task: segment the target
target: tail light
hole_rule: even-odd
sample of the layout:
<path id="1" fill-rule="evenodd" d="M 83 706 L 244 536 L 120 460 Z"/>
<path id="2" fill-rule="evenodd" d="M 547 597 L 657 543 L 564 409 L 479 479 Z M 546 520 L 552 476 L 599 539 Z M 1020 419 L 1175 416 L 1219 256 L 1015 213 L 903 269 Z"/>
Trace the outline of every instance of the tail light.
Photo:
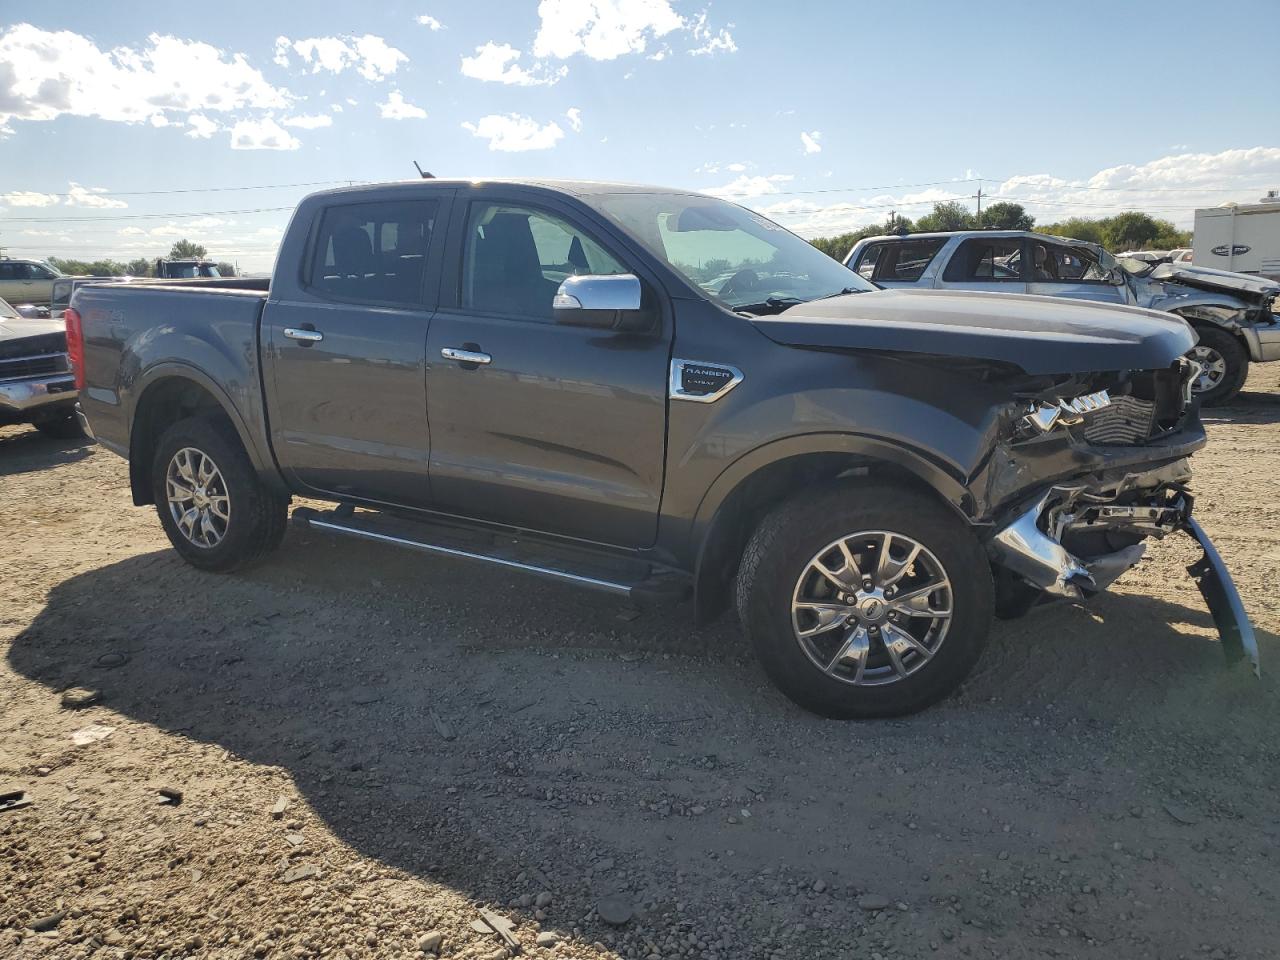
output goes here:
<path id="1" fill-rule="evenodd" d="M 76 390 L 84 391 L 86 385 L 83 331 L 81 317 L 77 310 L 69 307 L 64 314 L 66 333 L 68 357 L 74 373 Z"/>

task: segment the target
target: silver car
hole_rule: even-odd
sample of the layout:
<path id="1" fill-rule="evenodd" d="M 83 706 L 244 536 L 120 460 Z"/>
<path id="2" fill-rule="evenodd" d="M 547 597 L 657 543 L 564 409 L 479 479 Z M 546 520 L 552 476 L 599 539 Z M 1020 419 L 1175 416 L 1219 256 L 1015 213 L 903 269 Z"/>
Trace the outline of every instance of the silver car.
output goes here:
<path id="1" fill-rule="evenodd" d="M 1023 231 L 965 231 L 870 237 L 858 242 L 843 261 L 865 278 L 883 287 L 922 287 L 1016 293 L 1092 300 L 1172 312 L 1190 323 L 1201 339 L 1189 356 L 1202 367 L 1194 388 L 1205 404 L 1225 403 L 1239 392 L 1247 376 L 1249 363 L 1280 360 L 1280 318 L 1276 314 L 1280 283 L 1257 276 L 1220 271 L 1178 262 L 1157 264 L 1134 259 L 1117 259 L 1097 244 Z"/>
<path id="2" fill-rule="evenodd" d="M 34 260 L 10 259 L 0 259 L 0 298 L 14 305 L 25 304 L 47 305 L 51 302 L 54 281 L 64 275 L 46 262 Z"/>

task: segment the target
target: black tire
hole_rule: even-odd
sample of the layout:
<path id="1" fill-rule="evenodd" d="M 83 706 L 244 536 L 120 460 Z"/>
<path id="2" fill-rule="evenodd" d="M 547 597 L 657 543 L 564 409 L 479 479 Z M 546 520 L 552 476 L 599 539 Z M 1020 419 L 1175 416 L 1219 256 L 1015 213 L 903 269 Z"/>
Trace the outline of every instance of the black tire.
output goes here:
<path id="1" fill-rule="evenodd" d="M 255 562 L 276 548 L 282 540 L 288 517 L 288 497 L 271 490 L 260 479 L 234 430 L 226 421 L 207 417 L 192 417 L 176 423 L 166 429 L 156 445 L 151 470 L 152 487 L 161 524 L 175 549 L 187 562 L 200 569 L 213 572 L 229 572 Z M 200 546 L 192 542 L 180 529 L 170 510 L 167 493 L 166 474 L 175 455 L 186 447 L 206 454 L 217 466 L 229 503 L 228 518 L 221 540 L 212 546 Z"/>
<path id="2" fill-rule="evenodd" d="M 788 698 L 814 713 L 837 719 L 888 717 L 919 711 L 952 693 L 969 673 L 983 652 L 992 620 L 993 586 L 989 563 L 981 545 L 964 523 L 941 505 L 920 493 L 887 484 L 847 484 L 834 486 L 781 505 L 761 523 L 746 548 L 737 577 L 736 598 L 740 619 L 766 672 Z M 800 577 L 821 549 L 843 537 L 866 531 L 885 531 L 913 539 L 934 556 L 951 582 L 952 615 L 944 637 L 929 660 L 904 677 L 880 686 L 855 685 L 827 674 L 804 651 L 792 625 L 792 599 Z"/>
<path id="3" fill-rule="evenodd" d="M 39 421 L 34 424 L 37 430 L 47 437 L 58 439 L 84 439 L 85 434 L 79 420 L 73 412 L 62 417 Z"/>
<path id="4" fill-rule="evenodd" d="M 1249 357 L 1244 347 L 1234 335 L 1227 331 L 1216 327 L 1195 326 L 1199 339 L 1199 346 L 1208 348 L 1221 356 L 1226 368 L 1222 379 L 1211 389 L 1196 394 L 1201 400 L 1203 406 L 1215 406 L 1225 404 L 1234 398 L 1243 387 L 1248 375 Z M 1195 349 L 1189 355 L 1194 359 Z"/>

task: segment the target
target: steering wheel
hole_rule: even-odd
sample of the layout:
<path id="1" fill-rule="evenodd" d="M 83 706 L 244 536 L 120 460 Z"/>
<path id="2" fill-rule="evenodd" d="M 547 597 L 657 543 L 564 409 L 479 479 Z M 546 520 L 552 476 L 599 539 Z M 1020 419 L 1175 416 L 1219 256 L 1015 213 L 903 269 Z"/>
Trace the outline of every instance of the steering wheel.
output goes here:
<path id="1" fill-rule="evenodd" d="M 722 298 L 732 295 L 760 289 L 761 285 L 759 275 L 753 270 L 749 268 L 744 268 L 731 276 L 721 287 L 718 295 Z"/>

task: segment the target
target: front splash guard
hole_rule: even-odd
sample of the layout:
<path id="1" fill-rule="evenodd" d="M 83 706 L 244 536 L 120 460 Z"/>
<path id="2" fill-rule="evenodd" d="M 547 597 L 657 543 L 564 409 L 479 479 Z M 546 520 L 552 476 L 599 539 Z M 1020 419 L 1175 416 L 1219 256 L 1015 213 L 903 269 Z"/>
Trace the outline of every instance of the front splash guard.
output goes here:
<path id="1" fill-rule="evenodd" d="M 1230 661 L 1235 662 L 1248 657 L 1256 676 L 1260 676 L 1259 652 L 1253 628 L 1232 578 L 1214 545 L 1197 521 L 1188 514 L 1183 520 L 1182 528 L 1203 550 L 1202 558 L 1186 567 L 1205 600 L 1219 633 L 1225 654 Z"/>

